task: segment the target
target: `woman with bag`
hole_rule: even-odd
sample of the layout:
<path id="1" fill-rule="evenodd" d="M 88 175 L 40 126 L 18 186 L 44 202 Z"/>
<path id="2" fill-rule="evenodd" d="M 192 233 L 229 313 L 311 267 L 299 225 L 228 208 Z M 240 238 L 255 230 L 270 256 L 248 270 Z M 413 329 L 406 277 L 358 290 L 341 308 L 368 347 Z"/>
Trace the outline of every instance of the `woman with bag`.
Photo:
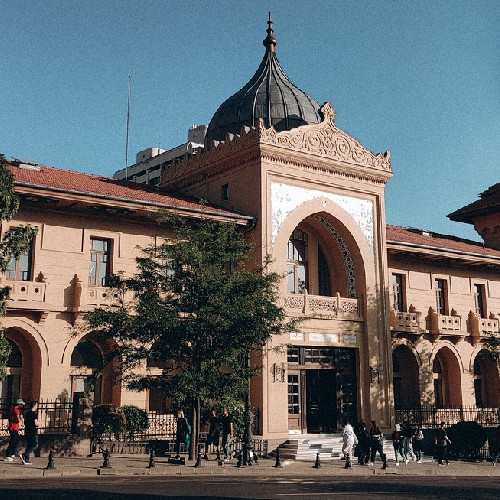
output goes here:
<path id="1" fill-rule="evenodd" d="M 451 444 L 451 440 L 448 438 L 447 433 L 445 429 L 445 422 L 441 422 L 440 427 L 436 433 L 435 444 L 437 448 L 438 462 L 438 466 L 444 466 L 443 459 L 446 463 L 446 465 L 450 465 L 447 457 L 448 453 L 448 444 Z"/>
<path id="2" fill-rule="evenodd" d="M 189 450 L 191 428 L 186 418 L 185 418 L 183 410 L 178 410 L 177 417 L 177 426 L 175 447 L 176 459 L 180 458 L 180 447 L 182 442 L 185 446 L 185 450 Z"/>
<path id="3" fill-rule="evenodd" d="M 423 449 L 424 441 L 424 437 L 422 429 L 422 426 L 419 424 L 414 434 L 413 443 L 413 448 L 417 459 L 416 463 L 422 463 L 421 460 Z"/>

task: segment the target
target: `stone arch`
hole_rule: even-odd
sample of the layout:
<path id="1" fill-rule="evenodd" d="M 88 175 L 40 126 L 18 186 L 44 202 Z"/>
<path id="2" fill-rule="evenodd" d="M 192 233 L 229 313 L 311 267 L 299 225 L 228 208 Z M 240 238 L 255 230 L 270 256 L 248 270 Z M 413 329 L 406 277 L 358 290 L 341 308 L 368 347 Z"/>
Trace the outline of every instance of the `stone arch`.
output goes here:
<path id="1" fill-rule="evenodd" d="M 462 391 L 462 378 L 464 371 L 463 361 L 455 346 L 450 342 L 440 342 L 433 350 L 430 361 L 432 369 L 434 382 L 434 398 L 436 406 L 461 406 L 463 402 Z"/>
<path id="2" fill-rule="evenodd" d="M 41 335 L 28 325 L 21 322 L 12 322 L 4 321 L 3 325 L 5 329 L 5 337 L 16 345 L 20 352 L 22 360 L 22 366 L 16 370 L 16 375 L 20 376 L 19 396 L 28 399 L 39 398 L 41 387 L 41 373 L 44 362 L 48 362 L 48 355 L 45 342 L 40 343 Z M 32 334 L 36 332 L 36 336 Z M 45 354 L 45 360 L 43 354 Z"/>
<path id="3" fill-rule="evenodd" d="M 356 222 L 347 212 L 331 200 L 318 198 L 303 203 L 289 213 L 278 230 L 272 250 L 272 256 L 280 271 L 285 267 L 287 242 L 294 229 L 307 219 L 316 215 L 324 218 L 333 225 L 349 248 L 355 269 L 358 291 L 375 290 L 376 280 L 373 253 L 365 236 Z"/>
<path id="4" fill-rule="evenodd" d="M 420 369 L 423 365 L 423 361 L 420 353 L 412 342 L 407 339 L 401 338 L 398 339 L 394 339 L 392 343 L 392 351 L 394 351 L 397 347 L 401 346 L 405 346 L 413 353 Z"/>
<path id="5" fill-rule="evenodd" d="M 419 370 L 421 365 L 418 356 L 412 348 L 405 343 L 399 343 L 393 347 L 392 355 L 393 375 L 394 401 L 396 409 L 410 408 L 414 408 L 420 405 L 421 399 Z"/>
<path id="6" fill-rule="evenodd" d="M 491 358 L 490 353 L 487 349 L 478 347 L 473 353 L 471 357 L 471 366 L 470 370 L 473 375 L 474 381 L 474 391 L 476 406 L 481 407 L 496 407 L 500 406 L 500 379 L 497 361 Z"/>
<path id="7" fill-rule="evenodd" d="M 92 380 L 94 384 L 93 393 L 96 402 L 103 403 L 110 403 L 119 405 L 121 398 L 121 391 L 120 384 L 116 383 L 115 370 L 117 365 L 114 359 L 108 362 L 108 356 L 111 352 L 112 346 L 108 340 L 102 338 L 98 332 L 91 332 L 73 339 L 66 345 L 63 356 L 63 361 L 70 369 L 70 383 L 72 396 L 76 392 L 86 392 L 91 389 L 85 384 L 87 380 Z M 91 359 L 90 356 L 100 356 L 100 359 Z M 79 351 L 79 346 L 83 347 Z"/>

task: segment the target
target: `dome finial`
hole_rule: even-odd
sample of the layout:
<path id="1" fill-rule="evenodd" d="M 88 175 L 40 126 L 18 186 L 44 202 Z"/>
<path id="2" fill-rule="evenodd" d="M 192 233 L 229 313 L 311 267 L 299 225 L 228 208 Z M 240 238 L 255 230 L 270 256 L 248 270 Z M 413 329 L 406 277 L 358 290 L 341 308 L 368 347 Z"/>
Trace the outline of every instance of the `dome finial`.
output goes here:
<path id="1" fill-rule="evenodd" d="M 266 50 L 274 53 L 276 50 L 276 46 L 277 42 L 273 35 L 274 29 L 273 31 L 271 12 L 269 12 L 269 18 L 267 22 L 268 26 L 267 30 L 267 37 L 263 40 L 263 44 L 266 48 Z"/>

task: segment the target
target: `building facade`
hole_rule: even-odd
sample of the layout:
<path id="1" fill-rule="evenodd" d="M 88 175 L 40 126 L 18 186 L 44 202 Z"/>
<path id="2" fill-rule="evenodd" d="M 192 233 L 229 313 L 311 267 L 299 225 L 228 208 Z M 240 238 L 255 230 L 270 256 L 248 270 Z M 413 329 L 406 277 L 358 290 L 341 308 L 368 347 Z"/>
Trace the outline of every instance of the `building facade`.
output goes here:
<path id="1" fill-rule="evenodd" d="M 262 369 L 251 385 L 252 404 L 258 416 L 257 433 L 265 439 L 284 440 L 291 434 L 337 433 L 342 416 L 377 421 L 383 428 L 393 427 L 396 410 L 429 405 L 440 408 L 452 406 L 500 407 L 499 367 L 480 341 L 499 332 L 500 300 L 500 250 L 458 238 L 385 224 L 385 186 L 392 175 L 390 153 L 373 153 L 335 125 L 335 111 L 329 102 L 321 106 L 291 82 L 277 60 L 273 26 L 269 20 L 263 60 L 249 83 L 220 105 L 208 127 L 203 148 L 177 162 L 158 162 L 162 188 L 185 193 L 185 199 L 162 191 L 105 178 L 35 166 L 11 165 L 18 193 L 22 196 L 21 210 L 9 224 L 3 223 L 2 234 L 16 224 L 29 223 L 39 228 L 31 254 L 13 264 L 3 279 L 13 285 L 13 297 L 3 323 L 14 348 L 7 381 L 2 384 L 2 397 L 60 397 L 86 390 L 86 377 L 102 366 L 106 351 L 96 334 L 70 335 L 80 313 L 102 304 L 113 304 L 104 276 L 114 271 L 133 272 L 137 245 L 146 246 L 162 236 L 149 216 L 162 207 L 190 217 L 209 216 L 250 226 L 245 234 L 254 246 L 253 261 L 259 263 L 271 256 L 273 270 L 284 276 L 279 292 L 280 302 L 289 316 L 303 319 L 296 331 L 272 340 L 267 350 L 254 354 L 253 363 Z M 130 393 L 112 382 L 105 369 L 95 400 L 160 410 L 163 395 Z M 210 201 L 208 206 L 197 203 L 199 198 Z"/>

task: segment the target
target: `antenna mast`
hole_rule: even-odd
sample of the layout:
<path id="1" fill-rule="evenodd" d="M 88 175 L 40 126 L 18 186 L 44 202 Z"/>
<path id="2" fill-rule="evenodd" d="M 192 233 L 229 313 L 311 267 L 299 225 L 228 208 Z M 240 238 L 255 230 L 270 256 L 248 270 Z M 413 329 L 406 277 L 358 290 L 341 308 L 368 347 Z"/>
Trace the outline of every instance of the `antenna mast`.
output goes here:
<path id="1" fill-rule="evenodd" d="M 130 113 L 130 106 L 131 84 L 131 75 L 129 71 L 128 82 L 128 91 L 127 110 L 126 133 L 126 168 L 125 166 L 126 172 L 126 178 L 124 179 L 128 180 L 128 164 L 129 142 L 129 135 Z"/>

